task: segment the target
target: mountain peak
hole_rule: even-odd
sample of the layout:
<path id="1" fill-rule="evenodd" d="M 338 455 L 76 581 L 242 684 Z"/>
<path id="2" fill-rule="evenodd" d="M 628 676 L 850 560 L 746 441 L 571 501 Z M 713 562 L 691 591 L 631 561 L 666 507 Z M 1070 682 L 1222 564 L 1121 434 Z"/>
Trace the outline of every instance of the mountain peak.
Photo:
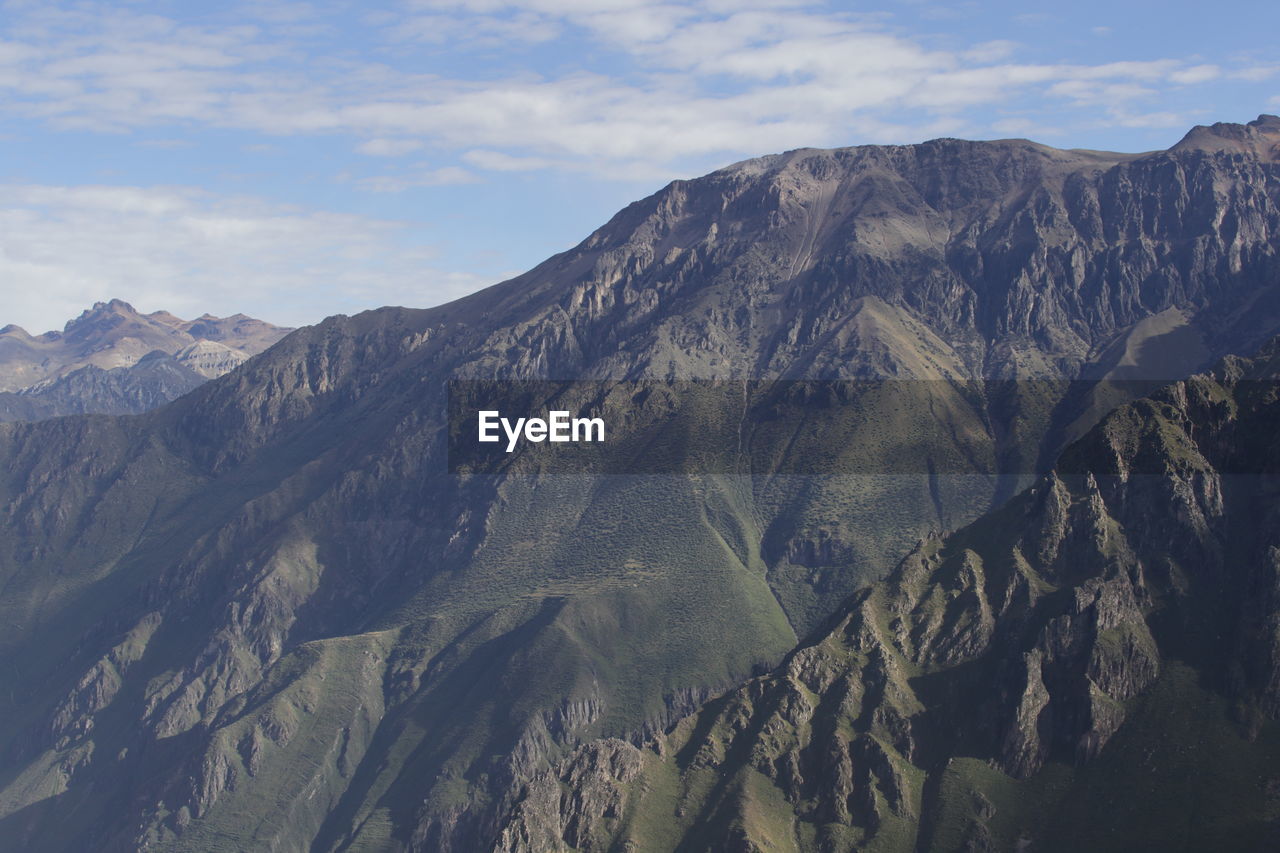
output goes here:
<path id="1" fill-rule="evenodd" d="M 95 302 L 93 308 L 94 311 L 109 311 L 121 313 L 137 313 L 133 306 L 129 303 L 123 300 L 117 298 L 113 298 L 106 302 Z"/>
<path id="2" fill-rule="evenodd" d="M 1193 128 L 1170 151 L 1199 150 L 1209 152 L 1229 152 L 1251 154 L 1264 161 L 1280 162 L 1280 117 L 1263 113 L 1257 119 L 1246 124 L 1226 123 L 1216 123 L 1210 126 L 1199 125 Z"/>
<path id="3" fill-rule="evenodd" d="M 64 327 L 64 333 L 71 332 L 74 328 L 96 320 L 101 320 L 113 316 L 140 316 L 131 304 L 120 299 L 114 298 L 106 302 L 100 301 L 94 303 L 91 308 L 84 311 L 77 317 L 67 322 Z"/>

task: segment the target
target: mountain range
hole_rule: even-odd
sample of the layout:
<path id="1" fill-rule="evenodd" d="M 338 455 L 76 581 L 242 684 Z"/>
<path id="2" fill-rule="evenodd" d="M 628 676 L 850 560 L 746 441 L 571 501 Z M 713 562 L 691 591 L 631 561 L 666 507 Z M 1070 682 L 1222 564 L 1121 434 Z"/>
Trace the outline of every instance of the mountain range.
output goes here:
<path id="1" fill-rule="evenodd" d="M 1271 360 L 1231 361 L 1280 335 L 1280 117 L 1197 128 L 1171 150 L 1138 155 L 1058 150 L 1022 140 L 790 151 L 673 184 L 625 209 L 579 245 L 514 279 L 437 309 L 386 308 L 305 328 L 168 405 L 132 418 L 78 417 L 0 425 L 0 674 L 0 840 L 32 850 L 925 849 L 1052 849 L 1069 836 L 1028 827 L 1078 824 L 1175 837 L 1160 821 L 1208 789 L 1207 821 L 1246 848 L 1267 837 L 1271 790 L 1191 785 L 1176 768 L 1272 767 L 1273 716 L 1266 485 L 1230 487 L 1219 473 L 1266 449 L 1270 396 Z M 564 379 L 570 388 L 525 399 L 532 410 L 573 400 L 602 413 L 624 464 L 609 473 L 561 470 L 537 454 L 518 454 L 498 471 L 450 473 L 449 383 Z M 689 422 L 755 460 L 749 470 L 650 471 L 639 462 L 690 446 Z M 1145 781 L 1143 760 L 1163 768 L 1133 823 L 1102 815 L 1107 787 Z M 834 434 L 812 387 L 851 388 L 856 416 Z M 724 392 L 697 406 L 662 385 L 708 380 Z M 1201 739 L 1166 757 L 1170 737 L 1190 730 Z"/>
<path id="2" fill-rule="evenodd" d="M 176 399 L 204 382 L 222 375 L 292 331 L 241 315 L 221 319 L 208 314 L 188 322 L 162 311 L 142 315 L 122 299 L 99 303 L 66 324 L 62 332 L 47 332 L 34 337 L 14 324 L 0 329 L 0 420 L 34 420 L 69 414 L 132 414 L 152 409 Z"/>

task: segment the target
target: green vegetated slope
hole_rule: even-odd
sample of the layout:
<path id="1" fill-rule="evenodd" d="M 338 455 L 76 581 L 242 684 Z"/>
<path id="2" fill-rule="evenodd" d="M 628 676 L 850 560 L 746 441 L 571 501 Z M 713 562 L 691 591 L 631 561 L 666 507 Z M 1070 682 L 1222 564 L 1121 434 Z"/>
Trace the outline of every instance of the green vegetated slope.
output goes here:
<path id="1" fill-rule="evenodd" d="M 829 627 L 798 648 L 773 672 L 750 681 L 640 746 L 614 739 L 589 744 L 531 782 L 506 822 L 497 847 L 504 850 L 1115 850 L 1272 850 L 1280 838 L 1280 452 L 1280 346 L 1279 341 L 1251 360 L 1229 359 L 1212 374 L 1194 377 L 1118 410 L 1065 452 L 1055 469 L 1007 505 L 949 536 L 924 540 L 885 580 L 854 596 Z"/>
<path id="2" fill-rule="evenodd" d="M 1279 324 L 1274 283 L 1278 185 L 1274 158 L 1263 150 L 1219 149 L 1215 139 L 1269 140 L 1276 120 L 1198 131 L 1179 149 L 1141 157 L 1058 151 L 1022 141 L 795 152 L 745 163 L 667 189 L 626 209 L 578 247 L 509 282 L 435 310 L 383 309 L 302 329 L 226 376 L 157 411 L 133 418 L 84 417 L 0 426 L 0 843 L 35 850 L 473 850 L 491 844 L 529 781 L 585 741 L 661 731 L 716 694 L 771 666 L 926 533 L 967 523 L 1011 493 L 1017 480 L 984 474 L 991 459 L 1028 473 L 1098 401 L 1069 382 L 1134 364 L 1162 333 L 1194 337 L 1212 357 L 1253 344 Z M 752 469 L 606 476 L 560 471 L 522 453 L 498 474 L 449 475 L 445 447 L 448 379 L 759 379 L 755 398 L 708 407 L 698 421 L 752 458 Z M 862 403 L 836 430 L 820 405 L 771 397 L 770 379 L 898 379 L 915 395 Z M 686 443 L 659 397 L 610 403 L 627 453 L 665 453 Z M 763 774 L 739 780 L 755 803 L 745 830 L 785 839 L 792 802 Z M 856 766 L 901 767 L 905 793 L 913 773 L 887 738 Z M 897 684 L 892 656 L 870 657 L 860 684 Z M 732 811 L 735 801 L 708 770 L 704 802 Z M 835 758 L 820 787 L 839 791 L 854 771 Z M 684 831 L 659 811 L 647 818 L 655 833 Z M 830 806 L 836 821 L 863 808 L 850 798 Z M 1136 326 L 1174 308 L 1181 320 Z M 654 791 L 681 797 L 675 779 Z M 769 419 L 778 404 L 800 417 Z"/>

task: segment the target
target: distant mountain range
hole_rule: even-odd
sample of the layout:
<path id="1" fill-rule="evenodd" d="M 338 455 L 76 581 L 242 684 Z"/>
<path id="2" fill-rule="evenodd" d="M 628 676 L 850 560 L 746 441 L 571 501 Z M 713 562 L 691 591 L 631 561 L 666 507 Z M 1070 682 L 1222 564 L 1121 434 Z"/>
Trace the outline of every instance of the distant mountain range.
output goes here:
<path id="1" fill-rule="evenodd" d="M 220 319 L 207 314 L 189 322 L 162 311 L 144 315 L 120 299 L 95 305 L 67 323 L 63 331 L 33 336 L 13 324 L 0 329 L 0 420 L 33 420 L 60 415 L 90 413 L 131 414 L 155 408 L 226 372 L 292 331 L 241 315 Z"/>
<path id="2" fill-rule="evenodd" d="M 1068 837 L 1039 826 L 1147 827 L 1157 846 L 1194 819 L 1187 841 L 1266 850 L 1276 706 L 1271 700 L 1270 486 L 1235 492 L 1220 473 L 1267 449 L 1272 399 L 1235 381 L 1273 377 L 1270 355 L 1237 363 L 1280 333 L 1280 117 L 1194 129 L 1172 150 L 1139 155 L 1057 150 L 1023 140 L 796 151 L 737 164 L 636 201 L 578 246 L 516 278 L 437 309 L 384 308 L 298 330 L 229 373 L 139 417 L 65 418 L 0 427 L 0 842 L 34 850 L 766 850 L 1054 849 Z M 530 411 L 586 407 L 609 423 L 611 445 L 634 469 L 565 471 L 520 451 L 493 472 L 449 473 L 449 382 L 549 380 L 522 399 Z M 1220 747 L 1212 773 L 1236 760 L 1250 781 L 1219 785 L 1192 819 L 1184 806 L 1206 790 L 1183 771 Z M 750 469 L 700 469 L 692 434 L 718 436 Z M 684 397 L 663 386 L 714 379 L 711 397 Z M 1114 803 L 1149 783 L 1130 822 Z M 1158 393 L 1159 386 L 1211 368 L 1217 373 Z M 852 413 L 833 435 L 829 411 Z M 641 463 L 685 460 L 665 473 Z"/>

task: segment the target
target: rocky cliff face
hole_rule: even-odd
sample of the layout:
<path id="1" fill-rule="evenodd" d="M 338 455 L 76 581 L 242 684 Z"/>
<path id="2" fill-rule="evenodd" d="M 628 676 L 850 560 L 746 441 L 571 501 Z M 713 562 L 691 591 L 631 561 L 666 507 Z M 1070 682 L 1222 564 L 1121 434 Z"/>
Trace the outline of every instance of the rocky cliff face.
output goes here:
<path id="1" fill-rule="evenodd" d="M 777 670 L 713 701 L 665 734 L 637 744 L 614 740 L 589 744 L 529 782 L 502 829 L 495 848 L 513 851 L 647 849 L 995 850 L 1272 849 L 1280 833 L 1272 790 L 1280 783 L 1280 684 L 1277 497 L 1280 355 L 1280 341 L 1252 360 L 1230 359 L 1211 375 L 1196 376 L 1115 412 L 1064 454 L 1057 467 L 1002 509 L 949 536 L 922 541 L 884 582 L 856 595 L 828 629 L 790 655 Z M 1085 793 L 1091 785 L 1124 797 L 1124 805 Z M 1125 790 L 1130 777 L 1142 777 L 1142 788 Z M 1230 790 L 1212 789 L 1224 776 Z M 1179 778 L 1191 766 L 1197 780 Z"/>
<path id="2" fill-rule="evenodd" d="M 578 247 L 509 282 L 435 310 L 383 309 L 297 331 L 242 367 L 138 418 L 75 418 L 0 426 L 0 674 L 0 839 L 39 849 L 476 849 L 499 838 L 565 838 L 558 820 L 503 829 L 530 781 L 580 744 L 663 729 L 702 701 L 772 666 L 931 530 L 961 526 L 1011 493 L 1019 477 L 991 477 L 992 460 L 1026 474 L 1132 391 L 1114 380 L 1162 380 L 1275 332 L 1280 173 L 1268 149 L 1219 150 L 1205 138 L 1273 139 L 1278 120 L 1196 131 L 1180 149 L 1140 157 L 1059 151 L 1020 141 L 790 152 L 675 184 L 625 210 Z M 1064 743 L 1107 743 L 1125 728 L 1114 707 L 1178 670 L 1145 650 L 1135 614 L 1145 613 L 1150 587 L 1108 574 L 1071 601 L 983 562 L 952 563 L 954 586 L 918 593 L 942 625 L 903 611 L 922 648 L 896 652 L 900 626 L 850 621 L 857 672 L 816 660 L 773 728 L 821 701 L 833 727 L 813 765 L 796 764 L 796 784 L 813 785 L 824 823 L 907 825 L 922 811 L 916 736 L 917 668 L 956 666 L 1007 647 L 1002 632 L 1031 599 L 1056 602 L 1059 629 L 1040 624 L 1022 668 L 1000 675 L 999 728 L 1001 773 L 1038 779 Z M 522 455 L 496 476 L 448 475 L 444 384 L 449 378 L 596 378 L 626 445 L 638 456 L 681 447 L 662 394 L 621 400 L 609 384 L 622 379 L 754 378 L 757 390 L 701 413 L 703 426 L 744 450 L 777 449 L 757 472 L 615 477 L 555 472 Z M 911 398 L 874 398 L 840 442 L 829 442 L 802 416 L 785 442 L 768 426 L 778 378 L 901 379 Z M 586 821 L 597 804 L 624 817 L 635 792 L 592 791 L 635 765 L 618 741 L 573 771 Z M 793 807 L 761 770 L 766 823 L 739 833 L 754 843 Z M 1063 476 L 1065 526 L 1089 508 L 1087 486 Z M 1077 637 L 1088 629 L 1118 640 L 1112 652 Z M 575 839 L 603 838 L 615 829 L 586 822 Z M 875 465 L 885 459 L 912 459 L 912 475 Z M 734 725 L 752 725 L 754 706 L 737 710 Z M 713 768 L 725 739 L 698 760 Z"/>
<path id="3" fill-rule="evenodd" d="M 186 322 L 164 311 L 142 316 L 121 299 L 95 305 L 67 324 L 63 331 L 33 336 L 13 325 L 0 330 L 0 420 L 34 420 L 61 415 L 86 413 L 131 414 L 149 410 L 177 398 L 208 379 L 222 375 L 273 344 L 290 331 L 239 314 L 225 319 L 208 315 Z"/>

